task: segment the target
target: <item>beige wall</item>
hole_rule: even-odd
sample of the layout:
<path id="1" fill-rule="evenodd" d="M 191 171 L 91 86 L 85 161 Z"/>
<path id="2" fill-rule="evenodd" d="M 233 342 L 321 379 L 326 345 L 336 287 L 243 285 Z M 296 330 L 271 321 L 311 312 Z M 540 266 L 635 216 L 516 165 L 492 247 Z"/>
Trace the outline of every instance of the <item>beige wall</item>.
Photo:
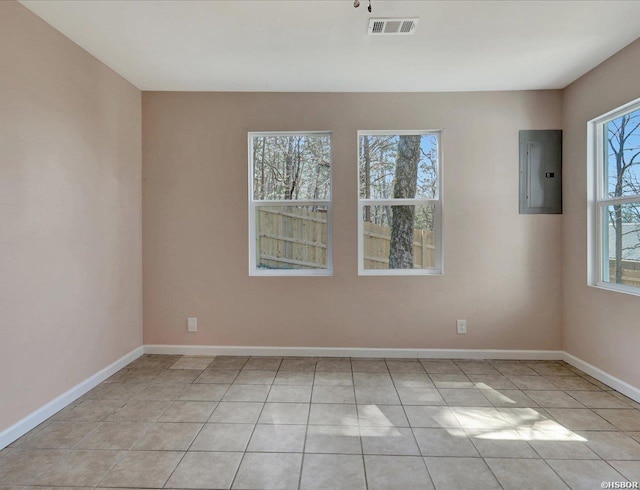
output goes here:
<path id="1" fill-rule="evenodd" d="M 482 93 L 368 94 L 143 93 L 130 84 L 15 2 L 0 2 L 0 287 L 0 431 L 142 344 L 142 304 L 145 312 L 144 342 L 151 344 L 361 347 L 563 349 L 639 387 L 638 359 L 640 304 L 638 298 L 586 287 L 586 121 L 640 95 L 640 40 L 562 91 Z M 357 277 L 356 136 L 357 129 L 443 129 L 445 210 L 445 275 L 441 277 Z M 247 131 L 263 130 L 333 130 L 334 160 L 334 277 L 248 278 L 247 185 Z M 518 214 L 518 129 L 556 129 L 564 126 L 565 216 L 522 216 Z M 455 335 L 455 318 L 469 319 L 469 335 Z M 199 333 L 186 333 L 186 316 L 199 317 Z M 142 259 L 141 210 L 144 214 Z"/>
<path id="2" fill-rule="evenodd" d="M 518 215 L 518 129 L 560 129 L 562 104 L 560 91 L 525 92 L 390 94 L 203 93 L 143 92 L 143 188 L 144 340 L 146 344 L 195 344 L 218 345 L 432 348 L 557 349 L 561 348 L 562 291 L 562 215 Z M 361 129 L 443 129 L 445 209 L 445 277 L 357 277 L 356 192 L 356 130 Z M 334 166 L 334 277 L 248 277 L 247 170 L 247 132 L 261 130 L 333 130 Z M 455 335 L 455 318 L 468 318 L 470 332 L 464 337 Z M 199 333 L 187 334 L 186 316 L 199 317 Z"/>
<path id="3" fill-rule="evenodd" d="M 586 122 L 634 99 L 640 98 L 640 39 L 603 63 L 564 90 L 564 189 L 565 207 L 564 230 L 564 295 L 565 299 L 564 318 L 564 348 L 570 353 L 635 386 L 640 386 L 640 297 L 633 296 L 587 287 L 587 243 L 586 148 Z"/>
<path id="4" fill-rule="evenodd" d="M 142 344 L 141 276 L 141 110 L 138 90 L 16 2 L 0 2 L 0 431 Z"/>

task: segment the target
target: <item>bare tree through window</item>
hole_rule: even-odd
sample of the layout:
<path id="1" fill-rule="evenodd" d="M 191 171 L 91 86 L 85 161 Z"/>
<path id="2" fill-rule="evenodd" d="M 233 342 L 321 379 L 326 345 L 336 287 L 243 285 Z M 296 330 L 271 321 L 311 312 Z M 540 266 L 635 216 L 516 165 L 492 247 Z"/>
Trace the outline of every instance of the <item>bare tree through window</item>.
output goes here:
<path id="1" fill-rule="evenodd" d="M 640 109 L 612 120 L 605 125 L 606 150 L 605 175 L 606 194 L 608 198 L 616 200 L 606 208 L 604 232 L 607 236 L 605 243 L 609 250 L 607 261 L 612 261 L 611 270 L 611 280 L 618 284 L 625 284 L 625 270 L 631 268 L 635 270 L 640 261 Z"/>

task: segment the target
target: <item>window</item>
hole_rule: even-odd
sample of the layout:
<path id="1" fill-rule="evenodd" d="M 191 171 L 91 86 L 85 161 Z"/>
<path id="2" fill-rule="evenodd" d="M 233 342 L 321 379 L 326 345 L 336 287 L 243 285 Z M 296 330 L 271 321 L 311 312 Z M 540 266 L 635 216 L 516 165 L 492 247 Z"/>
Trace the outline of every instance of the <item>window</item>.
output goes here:
<path id="1" fill-rule="evenodd" d="M 442 182 L 440 133 L 436 131 L 360 131 L 358 135 L 359 175 L 358 233 L 359 237 L 359 275 L 429 275 L 442 273 Z"/>
<path id="2" fill-rule="evenodd" d="M 332 168 L 331 134 L 327 132 L 291 133 L 249 133 L 249 169 L 250 275 L 332 275 L 332 225 L 331 178 Z"/>
<path id="3" fill-rule="evenodd" d="M 636 101 L 588 122 L 589 156 L 589 285 L 640 295 L 640 101 Z"/>

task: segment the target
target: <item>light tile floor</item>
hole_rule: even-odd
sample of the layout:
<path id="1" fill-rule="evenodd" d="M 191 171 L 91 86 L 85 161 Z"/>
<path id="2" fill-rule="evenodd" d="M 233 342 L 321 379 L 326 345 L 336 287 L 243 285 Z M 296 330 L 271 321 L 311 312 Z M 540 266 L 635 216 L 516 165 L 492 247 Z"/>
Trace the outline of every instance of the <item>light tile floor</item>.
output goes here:
<path id="1" fill-rule="evenodd" d="M 598 489 L 602 482 L 640 481 L 640 405 L 563 362 L 549 361 L 370 359 L 199 357 L 146 355 L 134 362 L 5 449 L 0 452 L 0 487 L 102 487 L 194 489 L 494 489 Z"/>

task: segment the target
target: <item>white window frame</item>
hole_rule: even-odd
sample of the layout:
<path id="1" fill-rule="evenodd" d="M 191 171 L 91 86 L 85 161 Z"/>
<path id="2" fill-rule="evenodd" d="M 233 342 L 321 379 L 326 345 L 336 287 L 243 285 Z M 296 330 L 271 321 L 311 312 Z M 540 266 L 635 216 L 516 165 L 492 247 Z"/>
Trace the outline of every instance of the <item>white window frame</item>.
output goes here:
<path id="1" fill-rule="evenodd" d="M 444 219 L 443 164 L 443 130 L 357 130 L 356 180 L 358 203 L 358 276 L 444 276 Z M 360 194 L 360 138 L 364 135 L 387 135 L 394 136 L 417 135 L 428 135 L 435 134 L 438 139 L 438 186 L 437 199 L 361 199 Z M 419 206 L 434 205 L 434 222 L 435 268 L 431 269 L 364 269 L 364 207 L 373 205 L 410 205 Z"/>
<path id="2" fill-rule="evenodd" d="M 609 245 L 604 243 L 604 213 L 608 206 L 640 201 L 640 195 L 611 198 L 607 196 L 608 185 L 605 179 L 607 164 L 605 157 L 604 125 L 626 114 L 640 109 L 640 99 L 636 99 L 622 106 L 591 120 L 587 124 L 587 203 L 588 235 L 587 254 L 588 258 L 587 281 L 589 286 L 633 295 L 640 296 L 640 287 L 612 283 L 605 280 L 605 276 L 610 272 L 605 267 L 605 251 L 607 264 L 609 260 L 607 249 Z"/>
<path id="3" fill-rule="evenodd" d="M 333 276 L 333 209 L 332 205 L 333 199 L 333 137 L 331 131 L 273 131 L 269 132 L 248 132 L 248 197 L 249 219 L 249 276 Z M 329 179 L 330 191 L 328 200 L 254 200 L 253 171 L 253 138 L 264 136 L 295 136 L 297 135 L 329 135 L 331 143 L 331 148 L 330 152 L 331 160 Z M 282 206 L 308 206 L 312 205 L 327 206 L 327 269 L 262 269 L 257 267 L 257 250 L 256 221 L 257 209 L 261 207 Z"/>

